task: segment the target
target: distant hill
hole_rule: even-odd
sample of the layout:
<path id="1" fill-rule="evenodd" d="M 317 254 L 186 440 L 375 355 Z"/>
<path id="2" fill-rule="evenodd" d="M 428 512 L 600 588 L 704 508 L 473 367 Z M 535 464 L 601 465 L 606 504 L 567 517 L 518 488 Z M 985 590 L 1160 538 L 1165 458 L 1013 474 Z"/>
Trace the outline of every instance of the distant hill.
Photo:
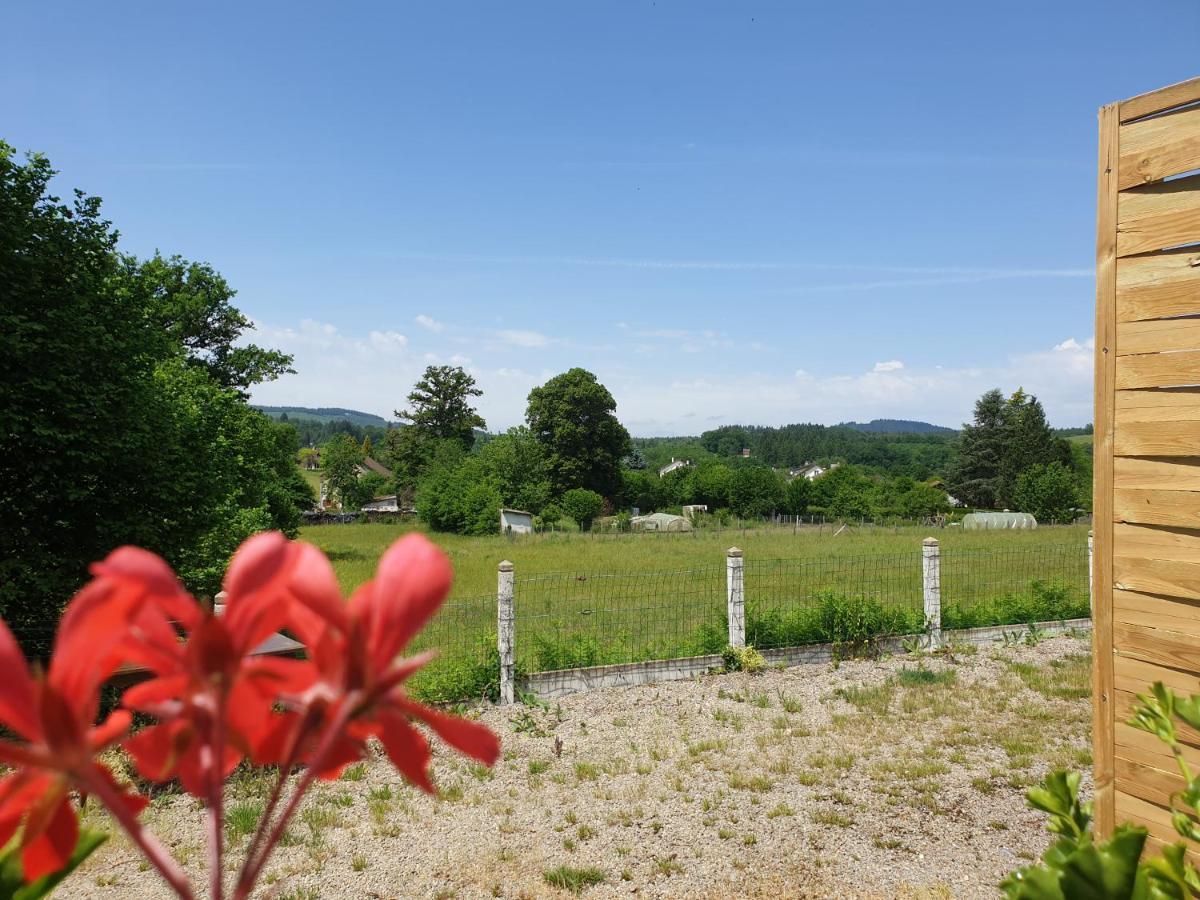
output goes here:
<path id="1" fill-rule="evenodd" d="M 885 419 L 875 419 L 867 423 L 849 422 L 841 423 L 839 427 L 843 427 L 865 432 L 895 434 L 942 434 L 949 435 L 955 433 L 955 429 L 935 425 L 926 422 L 907 420 Z"/>
<path id="2" fill-rule="evenodd" d="M 361 427 L 371 426 L 385 428 L 389 425 L 386 419 L 380 416 L 355 410 L 340 408 L 317 408 L 255 405 L 254 408 L 258 409 L 273 419 L 279 420 L 286 414 L 288 422 L 312 422 L 322 424 L 334 421 L 345 421 Z"/>

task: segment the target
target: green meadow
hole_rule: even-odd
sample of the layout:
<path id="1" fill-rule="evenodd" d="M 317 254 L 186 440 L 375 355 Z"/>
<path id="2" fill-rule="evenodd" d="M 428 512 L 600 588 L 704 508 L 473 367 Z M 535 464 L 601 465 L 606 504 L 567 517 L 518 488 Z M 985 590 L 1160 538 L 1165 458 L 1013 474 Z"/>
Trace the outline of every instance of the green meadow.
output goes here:
<path id="1" fill-rule="evenodd" d="M 735 545 L 743 550 L 748 642 L 762 648 L 817 642 L 859 643 L 882 634 L 919 632 L 923 626 L 921 544 L 930 529 L 868 526 L 837 534 L 825 529 L 776 527 L 669 534 L 547 534 L 509 538 L 428 534 L 451 557 L 456 578 L 449 600 L 412 649 L 438 648 L 440 657 L 413 685 L 428 699 L 451 700 L 495 693 L 498 659 L 495 649 L 497 564 L 506 558 L 514 563 L 518 669 L 534 671 L 718 652 L 725 644 L 726 549 Z M 940 543 L 943 626 L 950 628 L 1068 618 L 1087 614 L 1087 526 L 1064 526 L 1025 532 L 964 532 L 954 527 L 934 531 Z M 383 550 L 415 525 L 357 524 L 306 526 L 300 536 L 328 553 L 346 593 L 371 577 Z"/>

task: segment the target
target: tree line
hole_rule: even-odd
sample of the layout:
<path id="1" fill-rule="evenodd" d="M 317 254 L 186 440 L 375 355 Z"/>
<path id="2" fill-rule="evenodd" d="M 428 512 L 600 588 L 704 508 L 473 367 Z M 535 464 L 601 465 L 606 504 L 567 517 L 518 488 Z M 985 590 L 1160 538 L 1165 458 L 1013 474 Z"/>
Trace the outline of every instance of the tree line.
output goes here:
<path id="1" fill-rule="evenodd" d="M 776 429 L 719 428 L 699 438 L 634 442 L 619 422 L 612 394 L 590 372 L 574 368 L 530 392 L 524 425 L 491 436 L 472 402 L 482 394 L 471 375 L 460 367 L 430 366 L 408 397 L 409 407 L 394 413 L 404 425 L 387 431 L 379 441 L 343 434 L 325 444 L 323 455 L 325 478 L 343 502 L 352 507 L 393 491 L 433 529 L 468 534 L 495 533 L 502 506 L 530 511 L 546 526 L 569 518 L 586 531 L 598 516 L 613 515 L 627 527 L 631 508 L 645 513 L 702 504 L 712 513 L 758 518 L 778 513 L 846 518 L 924 518 L 949 511 L 953 497 L 965 505 L 987 509 L 1003 505 L 1033 512 L 1039 519 L 1065 521 L 1087 502 L 1085 486 L 1090 480 L 1090 462 L 1082 448 L 1053 433 L 1038 400 L 1019 390 L 1009 398 L 991 390 L 977 404 L 976 419 L 951 443 L 941 434 L 915 436 L 946 447 L 947 461 L 935 478 L 921 480 L 901 471 L 823 457 L 829 470 L 813 481 L 744 453 L 748 433 L 758 434 L 757 447 L 772 447 L 771 434 L 801 438 L 823 448 L 842 446 L 838 429 L 799 425 Z M 677 452 L 693 451 L 686 465 L 659 477 L 663 445 Z M 393 471 L 390 479 L 361 469 L 366 456 L 372 455 Z M 880 436 L 870 434 L 854 443 L 861 448 Z"/>
<path id="2" fill-rule="evenodd" d="M 5 512 L 0 520 L 0 613 L 24 637 L 31 652 L 42 653 L 63 604 L 87 577 L 87 565 L 120 544 L 136 544 L 162 554 L 194 591 L 210 595 L 218 589 L 229 555 L 248 534 L 275 527 L 293 535 L 313 495 L 296 468 L 297 434 L 247 406 L 248 388 L 292 371 L 290 356 L 241 341 L 251 322 L 231 304 L 235 293 L 212 267 L 175 256 L 138 259 L 118 248 L 118 231 L 101 215 L 101 200 L 78 191 L 66 202 L 50 192 L 54 170 L 42 155 L 18 159 L 13 147 L 0 141 L 0 494 Z"/>

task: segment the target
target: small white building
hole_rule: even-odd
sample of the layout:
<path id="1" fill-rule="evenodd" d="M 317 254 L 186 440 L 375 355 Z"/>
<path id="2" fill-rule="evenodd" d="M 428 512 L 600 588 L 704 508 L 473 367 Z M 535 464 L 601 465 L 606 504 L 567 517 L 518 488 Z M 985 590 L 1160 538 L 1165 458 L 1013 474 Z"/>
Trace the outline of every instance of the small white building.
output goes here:
<path id="1" fill-rule="evenodd" d="M 659 468 L 658 474 L 661 479 L 668 474 L 681 468 L 693 466 L 691 460 L 683 460 L 672 457 L 669 463 Z"/>
<path id="2" fill-rule="evenodd" d="M 533 532 L 533 518 L 530 512 L 512 509 L 500 508 L 499 515 L 500 532 L 506 534 L 529 534 Z"/>
<path id="3" fill-rule="evenodd" d="M 707 505 L 703 504 L 692 504 L 682 506 L 682 512 L 683 516 L 692 521 L 693 521 L 701 515 L 707 513 L 708 509 Z"/>
<path id="4" fill-rule="evenodd" d="M 361 508 L 363 512 L 400 512 L 397 495 L 394 494 L 375 497 L 370 501 L 363 504 Z"/>
<path id="5" fill-rule="evenodd" d="M 789 469 L 788 476 L 789 480 L 793 480 L 798 477 L 802 477 L 809 481 L 813 481 L 838 467 L 839 463 L 833 463 L 826 466 L 819 464 L 808 464 L 799 468 Z"/>

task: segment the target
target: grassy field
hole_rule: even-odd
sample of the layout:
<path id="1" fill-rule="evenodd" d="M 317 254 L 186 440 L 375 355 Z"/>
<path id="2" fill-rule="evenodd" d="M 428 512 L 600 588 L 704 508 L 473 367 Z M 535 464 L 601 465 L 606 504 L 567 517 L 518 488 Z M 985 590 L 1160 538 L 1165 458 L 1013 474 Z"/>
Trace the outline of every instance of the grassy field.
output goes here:
<path id="1" fill-rule="evenodd" d="M 422 677 L 418 688 L 432 699 L 454 699 L 494 691 L 498 661 L 495 654 L 496 566 L 502 558 L 514 561 L 518 668 L 533 671 L 719 652 L 726 642 L 726 549 L 733 544 L 743 549 L 748 642 L 760 648 L 832 641 L 852 644 L 884 633 L 914 633 L 923 629 L 921 543 L 928 529 L 867 527 L 834 536 L 829 528 L 794 531 L 789 527 L 739 531 L 614 535 L 553 534 L 516 538 L 431 535 L 453 560 L 457 579 L 449 601 L 415 646 L 440 648 L 442 656 Z M 1069 526 L 1022 532 L 941 531 L 943 625 L 948 628 L 1057 619 L 1087 614 L 1086 526 Z M 411 528 L 391 523 L 308 526 L 300 535 L 328 553 L 346 592 L 370 578 L 383 549 Z"/>
<path id="2" fill-rule="evenodd" d="M 877 528 L 870 526 L 834 537 L 829 526 L 822 531 L 806 529 L 795 535 L 790 526 L 746 531 L 699 531 L 686 534 L 610 534 L 593 536 L 565 533 L 517 537 L 467 537 L 445 534 L 428 535 L 449 554 L 456 572 L 453 598 L 495 597 L 497 565 L 502 559 L 512 560 L 519 578 L 559 573 L 575 576 L 627 572 L 668 572 L 725 564 L 725 550 L 734 545 L 744 550 L 747 561 L 841 559 L 919 554 L 922 539 L 931 535 L 940 539 L 943 555 L 958 550 L 980 551 L 1055 548 L 1086 548 L 1087 526 L 1046 527 L 1030 532 L 965 532 L 959 529 Z M 395 524 L 312 525 L 301 530 L 301 538 L 323 549 L 333 562 L 343 589 L 349 591 L 371 577 L 383 549 L 415 526 Z"/>

